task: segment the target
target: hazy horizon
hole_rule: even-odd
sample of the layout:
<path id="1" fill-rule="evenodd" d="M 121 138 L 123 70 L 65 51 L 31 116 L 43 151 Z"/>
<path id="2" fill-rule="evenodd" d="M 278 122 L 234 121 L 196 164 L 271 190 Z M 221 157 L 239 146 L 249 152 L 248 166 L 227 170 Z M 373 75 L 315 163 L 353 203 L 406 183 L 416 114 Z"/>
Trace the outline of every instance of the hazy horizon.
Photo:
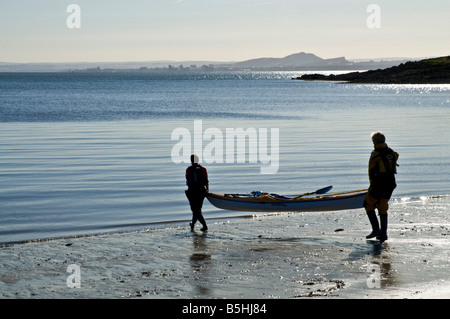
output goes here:
<path id="1" fill-rule="evenodd" d="M 73 0 L 66 2 L 55 0 L 0 1 L 0 42 L 2 46 L 0 61 L 11 63 L 65 63 L 169 61 L 199 61 L 232 62 L 264 57 L 280 58 L 298 52 L 312 53 L 324 59 L 344 56 L 347 60 L 366 59 L 385 59 L 395 57 L 417 58 L 450 55 L 450 21 L 448 17 L 450 2 L 442 0 L 418 1 L 399 0 L 394 2 L 386 0 L 364 2 L 353 0 L 323 0 L 312 3 L 307 1 L 223 0 L 157 0 L 103 1 Z M 76 4 L 75 8 L 69 7 L 69 3 Z"/>
<path id="2" fill-rule="evenodd" d="M 170 60 L 142 60 L 140 61 L 136 60 L 110 61 L 106 60 L 102 61 L 71 61 L 55 62 L 51 61 L 31 62 L 26 62 L 20 61 L 16 62 L 4 61 L 0 61 L 0 63 L 7 64 L 91 64 L 95 63 L 110 64 L 122 64 L 145 63 L 149 63 L 157 65 L 166 65 L 172 63 L 215 63 L 220 64 L 235 63 L 254 59 L 265 58 L 282 58 L 286 56 L 268 56 L 260 55 L 262 56 L 255 57 L 248 59 L 244 60 L 214 61 L 210 59 L 202 60 L 199 59 L 195 60 L 190 59 Z M 437 57 L 439 56 L 415 57 L 411 56 L 399 57 L 390 57 L 368 58 L 358 58 L 350 59 L 344 56 L 348 61 L 360 62 L 361 61 L 394 61 L 398 60 L 415 59 L 423 59 Z M 304 52 L 308 53 L 315 54 L 313 52 Z M 321 58 L 323 58 L 316 54 L 315 55 Z M 334 58 L 338 58 L 337 56 Z"/>

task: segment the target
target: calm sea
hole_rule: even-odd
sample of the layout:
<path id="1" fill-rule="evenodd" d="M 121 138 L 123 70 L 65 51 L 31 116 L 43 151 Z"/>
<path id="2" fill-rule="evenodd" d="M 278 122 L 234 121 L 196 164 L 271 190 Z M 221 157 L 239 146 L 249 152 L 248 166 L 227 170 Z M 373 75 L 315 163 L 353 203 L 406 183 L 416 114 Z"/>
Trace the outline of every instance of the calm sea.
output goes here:
<path id="1" fill-rule="evenodd" d="M 207 132 L 215 132 L 216 141 L 226 138 L 227 129 L 252 129 L 257 133 L 258 147 L 264 146 L 261 131 L 277 129 L 279 133 L 277 170 L 275 174 L 261 174 L 261 168 L 271 165 L 257 157 L 257 162 L 250 163 L 250 145 L 243 151 L 247 157 L 244 163 L 227 162 L 224 149 L 223 161 L 204 163 L 208 170 L 212 192 L 220 193 L 262 191 L 289 194 L 309 192 L 330 185 L 337 191 L 367 188 L 367 162 L 372 148 L 370 137 L 371 131 L 380 130 L 386 134 L 388 145 L 400 153 L 397 188 L 393 200 L 450 194 L 450 127 L 450 85 L 386 85 L 296 81 L 290 79 L 301 72 L 242 72 L 238 73 L 172 74 L 82 74 L 60 73 L 0 74 L 0 243 L 146 228 L 176 221 L 187 221 L 192 216 L 184 193 L 186 164 L 177 162 L 171 153 L 181 139 L 173 138 L 173 132 L 188 132 L 193 146 L 196 140 L 202 142 L 200 149 L 204 151 L 211 141 L 205 138 Z M 205 200 L 204 213 L 206 218 L 225 218 L 248 214 L 218 210 Z M 220 149 L 216 147 L 214 155 L 220 160 Z M 266 146 L 273 150 L 269 134 Z"/>

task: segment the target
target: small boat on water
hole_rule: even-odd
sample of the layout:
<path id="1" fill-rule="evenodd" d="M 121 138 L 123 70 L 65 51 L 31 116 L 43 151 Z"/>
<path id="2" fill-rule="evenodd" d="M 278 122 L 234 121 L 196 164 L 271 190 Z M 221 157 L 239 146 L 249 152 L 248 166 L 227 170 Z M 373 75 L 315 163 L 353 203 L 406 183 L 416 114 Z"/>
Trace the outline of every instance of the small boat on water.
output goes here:
<path id="1" fill-rule="evenodd" d="M 249 194 L 222 194 L 208 193 L 206 197 L 213 206 L 222 209 L 238 211 L 259 212 L 285 212 L 328 211 L 354 209 L 362 208 L 365 195 L 368 190 L 355 190 L 344 192 L 329 193 L 325 195 L 332 186 L 330 186 L 310 193 L 295 195 L 280 195 L 271 193 L 257 192 L 253 192 Z"/>

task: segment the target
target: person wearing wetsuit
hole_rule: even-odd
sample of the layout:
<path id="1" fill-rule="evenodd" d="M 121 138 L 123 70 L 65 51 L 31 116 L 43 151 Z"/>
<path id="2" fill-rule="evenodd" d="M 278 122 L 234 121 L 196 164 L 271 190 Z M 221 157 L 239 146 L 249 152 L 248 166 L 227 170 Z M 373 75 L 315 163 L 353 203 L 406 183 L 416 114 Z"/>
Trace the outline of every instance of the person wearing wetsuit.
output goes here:
<path id="1" fill-rule="evenodd" d="M 199 160 L 198 156 L 195 154 L 191 154 L 191 164 L 186 170 L 186 183 L 188 188 L 185 192 L 190 204 L 191 210 L 193 215 L 192 217 L 192 221 L 190 224 L 191 230 L 192 232 L 197 221 L 199 221 L 203 226 L 200 231 L 207 231 L 208 228 L 205 220 L 202 214 L 202 207 L 204 199 L 206 195 L 209 190 L 209 185 L 208 176 L 206 168 L 198 164 Z"/>
<path id="2" fill-rule="evenodd" d="M 385 142 L 385 137 L 383 133 L 379 132 L 375 132 L 370 136 L 374 145 L 374 149 L 371 154 L 369 161 L 368 169 L 370 185 L 364 201 L 364 207 L 372 227 L 372 232 L 366 236 L 367 239 L 376 237 L 382 243 L 388 239 L 387 232 L 388 214 L 388 202 L 393 192 L 397 185 L 395 178 L 397 162 L 399 154 L 390 148 Z M 380 224 L 375 212 L 377 208 L 380 219 Z"/>

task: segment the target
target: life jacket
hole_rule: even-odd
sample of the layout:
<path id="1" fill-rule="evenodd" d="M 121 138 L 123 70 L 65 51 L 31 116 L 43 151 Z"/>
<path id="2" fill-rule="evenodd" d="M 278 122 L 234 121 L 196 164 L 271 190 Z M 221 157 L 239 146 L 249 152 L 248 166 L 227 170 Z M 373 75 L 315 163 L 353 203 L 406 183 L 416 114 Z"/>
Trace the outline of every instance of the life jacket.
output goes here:
<path id="1" fill-rule="evenodd" d="M 392 192 L 396 187 L 396 182 L 395 178 L 397 163 L 398 154 L 390 148 L 386 147 L 387 148 L 377 148 L 372 154 L 371 161 L 375 162 L 375 165 L 370 169 L 369 174 L 371 181 L 370 192 L 373 197 L 377 198 L 381 196 L 385 198 L 389 199 Z"/>
<path id="2" fill-rule="evenodd" d="M 397 173 L 396 166 L 397 168 L 397 154 L 389 147 L 385 148 L 377 149 L 378 154 L 374 154 L 372 160 L 378 158 L 379 156 L 381 160 L 377 161 L 376 165 L 372 170 L 372 174 L 374 174 L 374 177 L 384 175 L 388 176 L 392 176 Z"/>
<path id="3" fill-rule="evenodd" d="M 206 177 L 203 173 L 203 168 L 200 164 L 196 166 L 192 166 L 188 167 L 189 173 L 188 175 L 187 173 L 187 179 L 186 183 L 188 187 L 199 188 L 204 187 L 207 183 Z"/>

